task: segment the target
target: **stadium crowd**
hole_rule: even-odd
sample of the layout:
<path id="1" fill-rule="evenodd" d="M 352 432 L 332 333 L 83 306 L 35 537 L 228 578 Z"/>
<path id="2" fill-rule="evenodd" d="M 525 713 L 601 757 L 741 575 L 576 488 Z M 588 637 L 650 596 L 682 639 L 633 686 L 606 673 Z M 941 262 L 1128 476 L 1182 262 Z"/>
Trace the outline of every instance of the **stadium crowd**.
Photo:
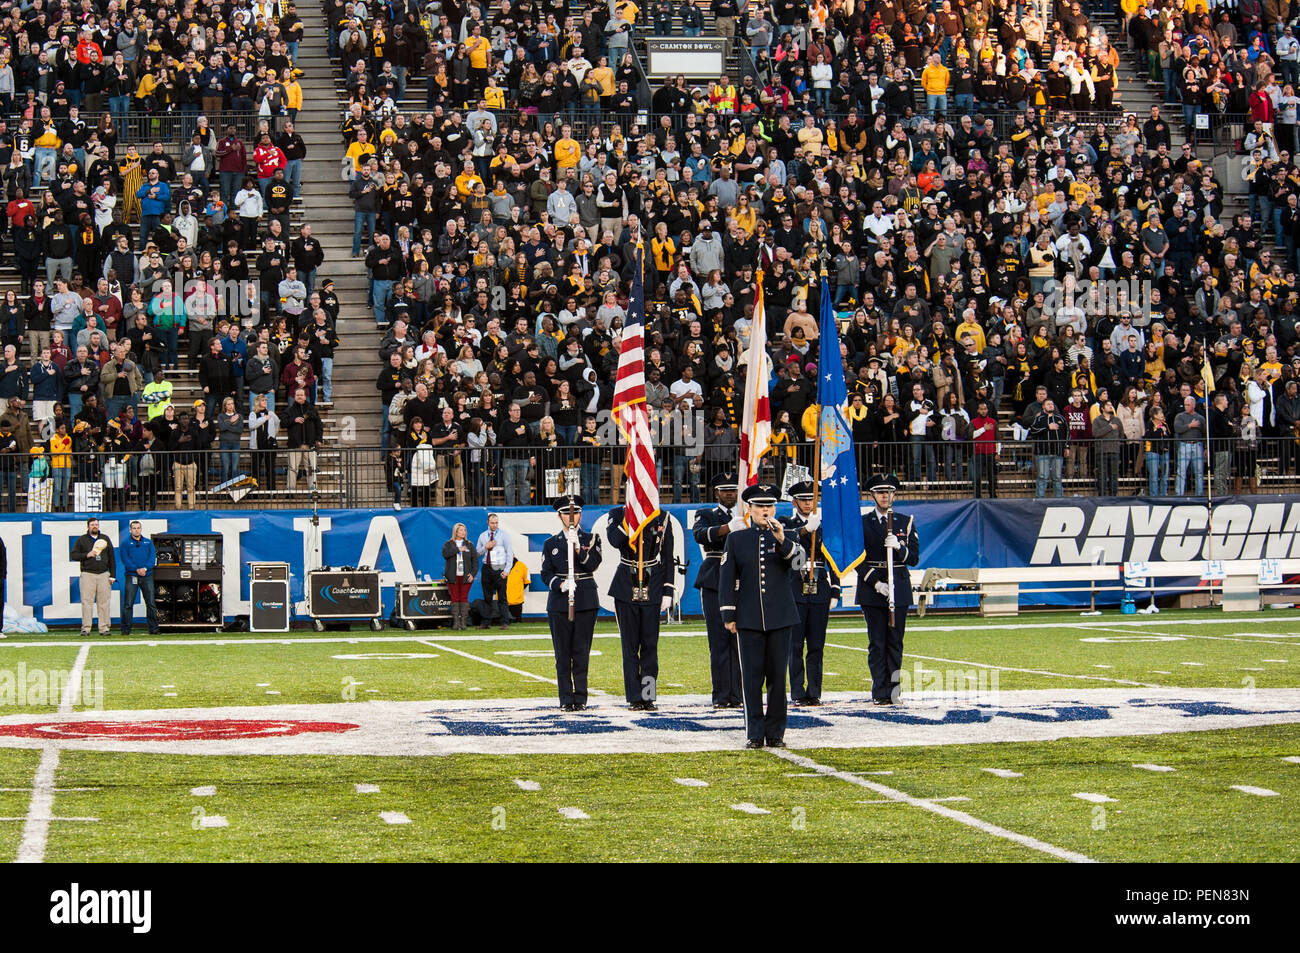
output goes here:
<path id="1" fill-rule="evenodd" d="M 1062 493 L 1062 477 L 1086 477 L 1100 493 L 1117 493 L 1119 476 L 1142 476 L 1148 493 L 1203 493 L 1207 461 L 1219 490 L 1255 481 L 1261 461 L 1293 474 L 1300 363 L 1296 350 L 1295 236 L 1300 174 L 1287 151 L 1261 156 L 1280 189 L 1264 207 L 1284 215 L 1280 234 L 1262 234 L 1254 216 L 1223 217 L 1223 187 L 1193 141 L 1175 148 L 1166 117 L 1081 112 L 1112 107 L 1119 50 L 1079 4 L 919 3 L 710 4 L 718 33 L 746 39 L 757 73 L 692 87 L 678 76 L 655 89 L 647 117 L 637 113 L 638 64 L 626 51 L 636 32 L 698 34 L 702 14 L 695 2 L 653 4 L 643 15 L 633 3 L 444 5 L 424 56 L 395 53 L 384 11 L 338 2 L 328 5 L 351 105 L 341 128 L 356 213 L 354 252 L 365 253 L 376 323 L 386 329 L 378 381 L 388 442 L 474 448 L 470 472 L 501 468 L 507 504 L 555 495 L 541 472 L 588 463 L 597 471 L 615 435 L 604 425 L 637 243 L 645 250 L 648 401 L 669 431 L 658 458 L 679 500 L 735 455 L 747 342 L 760 272 L 769 332 L 777 478 L 814 438 L 820 269 L 826 268 L 839 322 L 854 436 L 867 466 L 894 466 L 911 481 L 960 480 L 996 494 L 1000 469 L 1030 469 L 1037 494 Z M 1152 22 L 1201 57 L 1204 16 L 1167 5 L 1122 15 Z M 406 116 L 394 101 L 423 74 L 427 110 Z M 1118 24 L 1137 58 L 1151 46 L 1141 26 Z M 1262 122 L 1246 143 L 1266 148 L 1274 126 Z M 1240 57 L 1203 56 L 1226 76 Z M 1224 12 L 1245 36 L 1242 11 Z"/>
<path id="2" fill-rule="evenodd" d="M 195 504 L 195 491 L 237 475 L 244 445 L 263 488 L 276 484 L 275 448 L 289 452 L 288 487 L 301 475 L 311 478 L 322 429 L 315 399 L 329 400 L 338 302 L 327 280 L 315 287 L 323 253 L 309 226 L 291 223 L 306 146 L 292 123 L 303 101 L 294 59 L 304 28 L 293 2 L 246 0 L 221 4 L 33 2 L 0 6 L 0 168 L 4 169 L 6 260 L 21 276 L 0 305 L 4 353 L 0 395 L 7 408 L 0 420 L 0 504 L 13 511 L 18 487 L 34 477 L 27 504 L 34 509 L 66 509 L 73 483 L 102 483 L 108 505 L 154 507 L 160 493 L 174 493 L 174 505 Z M 174 369 L 198 371 L 198 400 L 173 405 Z"/>

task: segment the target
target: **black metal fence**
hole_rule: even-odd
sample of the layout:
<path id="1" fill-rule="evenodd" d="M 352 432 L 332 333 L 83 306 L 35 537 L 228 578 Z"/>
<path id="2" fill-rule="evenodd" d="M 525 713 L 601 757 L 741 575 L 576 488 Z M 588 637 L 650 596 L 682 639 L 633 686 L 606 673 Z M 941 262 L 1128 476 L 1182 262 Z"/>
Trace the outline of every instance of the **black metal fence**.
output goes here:
<path id="1" fill-rule="evenodd" d="M 563 493 L 581 493 L 590 505 L 613 505 L 623 494 L 625 450 L 614 446 L 554 446 L 392 449 L 327 446 L 312 450 L 281 447 L 274 450 L 212 449 L 198 452 L 134 451 L 128 454 L 77 453 L 51 458 L 52 476 L 33 482 L 27 465 L 0 471 L 0 512 L 79 512 L 85 510 L 372 508 L 376 507 L 545 505 Z M 1289 439 L 1263 440 L 1255 447 L 1234 446 L 1208 453 L 1202 442 L 1151 454 L 1137 441 L 1103 445 L 1077 440 L 1064 452 L 1051 453 L 1031 442 L 1008 440 L 982 445 L 966 441 L 865 442 L 854 445 L 860 482 L 879 471 L 896 473 L 911 498 L 962 499 L 977 496 L 1191 496 L 1300 491 L 1300 443 Z M 732 444 L 657 447 L 658 484 L 662 502 L 710 502 L 710 478 L 736 466 L 738 449 Z M 804 443 L 775 446 L 764 459 L 761 478 L 781 485 L 813 471 L 813 446 Z"/>

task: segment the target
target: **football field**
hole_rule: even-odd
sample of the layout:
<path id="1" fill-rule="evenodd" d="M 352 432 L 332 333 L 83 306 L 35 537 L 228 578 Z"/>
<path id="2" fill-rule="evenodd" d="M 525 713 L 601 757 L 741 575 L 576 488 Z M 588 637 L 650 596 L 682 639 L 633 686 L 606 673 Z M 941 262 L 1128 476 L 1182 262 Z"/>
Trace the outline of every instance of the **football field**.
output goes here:
<path id="1" fill-rule="evenodd" d="M 902 707 L 873 707 L 861 616 L 835 616 L 827 641 L 823 706 L 791 710 L 786 749 L 743 750 L 743 715 L 710 708 L 707 642 L 699 620 L 662 629 L 658 712 L 630 712 L 623 698 L 620 645 L 613 621 L 599 623 L 590 664 L 591 709 L 577 714 L 558 710 L 549 635 L 541 622 L 485 631 L 225 633 L 80 639 L 75 631 L 0 639 L 0 859 L 31 861 L 76 861 L 871 860 L 1102 862 L 1143 861 L 1295 861 L 1300 853 L 1300 614 L 1290 610 L 1228 615 L 1212 609 L 1141 616 L 1036 613 L 1005 620 L 936 615 L 908 620 Z"/>

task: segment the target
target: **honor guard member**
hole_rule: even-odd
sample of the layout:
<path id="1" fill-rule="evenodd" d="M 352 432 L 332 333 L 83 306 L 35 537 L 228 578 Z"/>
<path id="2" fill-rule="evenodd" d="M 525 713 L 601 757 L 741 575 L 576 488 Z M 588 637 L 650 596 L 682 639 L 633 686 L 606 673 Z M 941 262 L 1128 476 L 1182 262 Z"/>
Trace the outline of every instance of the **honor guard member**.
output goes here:
<path id="1" fill-rule="evenodd" d="M 741 498 L 750 506 L 751 526 L 729 533 L 719 568 L 719 607 L 726 630 L 738 639 L 741 665 L 747 748 L 783 747 L 787 719 L 786 684 L 791 628 L 800 621 L 792 588 L 807 557 L 792 533 L 787 533 L 774 513 L 778 498 L 777 488 L 769 484 L 749 485 Z M 762 698 L 765 682 L 767 693 L 766 715 Z"/>
<path id="2" fill-rule="evenodd" d="M 800 619 L 791 632 L 789 662 L 791 704 L 814 706 L 821 705 L 823 658 L 831 602 L 840 596 L 840 583 L 828 572 L 825 560 L 816 558 L 820 548 L 820 512 L 814 512 L 814 484 L 810 481 L 802 481 L 791 486 L 789 492 L 793 501 L 792 516 L 781 519 L 785 528 L 797 536 L 797 541 L 808 557 L 805 567 L 793 577 L 793 593 Z"/>
<path id="3" fill-rule="evenodd" d="M 671 521 L 665 513 L 656 514 L 640 533 L 640 556 L 638 560 L 638 543 L 630 541 L 624 519 L 624 506 L 617 506 L 609 511 L 606 537 L 621 557 L 608 593 L 613 598 L 622 647 L 625 699 L 633 710 L 656 711 L 658 663 L 657 652 L 661 614 L 671 606 L 675 596 L 674 539 Z"/>
<path id="4" fill-rule="evenodd" d="M 560 704 L 564 711 L 585 711 L 588 696 L 587 679 L 590 653 L 599 603 L 598 592 L 593 575 L 602 558 L 600 537 L 581 529 L 580 524 L 583 501 L 579 495 L 564 495 L 553 502 L 564 529 L 545 541 L 541 577 L 549 592 L 547 608 L 555 655 Z M 570 550 L 573 554 L 572 567 L 569 562 Z"/>
<path id="5" fill-rule="evenodd" d="M 739 708 L 743 704 L 738 650 L 735 636 L 725 630 L 719 610 L 718 572 L 727 536 L 733 531 L 745 528 L 744 520 L 735 516 L 734 510 L 737 500 L 738 478 L 734 471 L 716 474 L 709 483 L 718 505 L 696 511 L 692 529 L 695 540 L 702 550 L 703 561 L 696 578 L 695 587 L 700 590 L 702 609 L 705 620 L 709 647 L 713 706 L 717 708 Z"/>
<path id="6" fill-rule="evenodd" d="M 876 475 L 867 482 L 867 489 L 876 504 L 863 518 L 865 558 L 858 568 L 858 602 L 863 611 L 869 635 L 868 661 L 872 678 L 872 698 L 876 705 L 900 704 L 900 680 L 906 615 L 911 605 L 912 591 L 909 568 L 918 565 L 920 547 L 913 519 L 893 512 L 893 504 L 899 485 L 896 477 Z M 893 553 L 893 621 L 890 620 L 889 551 Z"/>

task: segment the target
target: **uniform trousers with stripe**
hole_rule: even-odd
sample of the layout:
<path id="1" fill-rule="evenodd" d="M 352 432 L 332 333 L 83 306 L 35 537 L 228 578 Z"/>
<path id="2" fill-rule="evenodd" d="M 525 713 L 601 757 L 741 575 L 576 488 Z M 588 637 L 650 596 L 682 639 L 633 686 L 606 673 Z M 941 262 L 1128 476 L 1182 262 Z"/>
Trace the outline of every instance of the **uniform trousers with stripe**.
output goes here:
<path id="1" fill-rule="evenodd" d="M 625 696 L 628 703 L 654 701 L 657 695 L 658 657 L 657 652 L 660 630 L 660 602 L 634 602 L 615 600 L 615 613 L 620 635 Z"/>
<path id="2" fill-rule="evenodd" d="M 895 625 L 890 626 L 888 621 L 889 611 L 887 607 L 868 606 L 862 606 L 869 636 L 868 663 L 872 678 L 872 698 L 878 700 L 898 700 L 903 652 L 903 641 L 907 609 L 896 609 Z"/>
<path id="3" fill-rule="evenodd" d="M 559 689 L 559 698 L 561 705 L 577 704 L 586 705 L 588 696 L 588 673 L 590 654 L 598 609 L 576 611 L 571 622 L 566 609 L 551 613 L 550 623 Z"/>
<path id="4" fill-rule="evenodd" d="M 801 622 L 792 629 L 789 658 L 790 690 L 792 699 L 814 698 L 819 699 L 822 692 L 823 660 L 829 617 L 829 603 L 797 603 Z"/>
<path id="5" fill-rule="evenodd" d="M 738 629 L 738 637 L 747 741 L 783 740 L 787 721 L 786 683 L 791 627 L 767 630 Z M 763 696 L 766 684 L 766 714 Z"/>
<path id="6" fill-rule="evenodd" d="M 712 702 L 715 706 L 740 704 L 742 700 L 741 679 L 736 637 L 726 630 L 721 619 L 717 590 L 700 589 L 702 609 L 705 618 L 709 649 L 712 690 Z"/>

